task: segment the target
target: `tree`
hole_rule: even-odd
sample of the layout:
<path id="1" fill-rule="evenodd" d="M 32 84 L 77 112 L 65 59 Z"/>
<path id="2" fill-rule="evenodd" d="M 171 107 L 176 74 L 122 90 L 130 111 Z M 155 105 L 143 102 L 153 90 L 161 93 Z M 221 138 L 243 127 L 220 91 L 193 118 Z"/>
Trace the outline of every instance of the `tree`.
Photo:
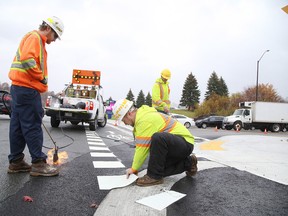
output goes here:
<path id="1" fill-rule="evenodd" d="M 259 84 L 258 87 L 258 101 L 275 102 L 282 102 L 285 100 L 277 93 L 272 84 Z M 243 101 L 255 101 L 256 97 L 256 86 L 254 87 L 250 87 L 243 90 L 242 97 Z"/>
<path id="2" fill-rule="evenodd" d="M 144 94 L 142 90 L 140 90 L 140 91 L 137 98 L 136 103 L 136 107 L 138 108 L 145 104 L 145 98 Z"/>
<path id="3" fill-rule="evenodd" d="M 221 96 L 227 96 L 228 98 L 229 94 L 228 88 L 226 84 L 226 83 L 222 77 L 222 75 L 219 80 L 219 89 L 218 94 Z"/>
<path id="4" fill-rule="evenodd" d="M 207 86 L 207 90 L 205 94 L 205 100 L 209 99 L 209 98 L 213 93 L 217 94 L 221 96 L 228 96 L 229 94 L 228 88 L 223 78 L 222 77 L 218 78 L 218 76 L 214 70 L 213 72 L 208 80 Z"/>
<path id="5" fill-rule="evenodd" d="M 195 116 L 212 115 L 210 114 L 225 116 L 229 115 L 235 110 L 235 106 L 233 106 L 231 105 L 229 97 L 225 96 L 221 96 L 215 93 L 212 93 L 209 98 L 202 103 L 195 112 Z"/>
<path id="6" fill-rule="evenodd" d="M 134 95 L 131 90 L 131 88 L 130 88 L 128 93 L 126 97 L 126 99 L 131 101 L 134 102 L 135 105 L 135 100 Z"/>
<path id="7" fill-rule="evenodd" d="M 207 90 L 205 94 L 205 100 L 208 100 L 209 98 L 213 93 L 218 94 L 217 91 L 217 90 L 219 86 L 219 79 L 215 71 L 213 71 L 213 72 L 210 76 L 208 80 L 207 86 Z"/>
<path id="8" fill-rule="evenodd" d="M 149 91 L 145 99 L 145 104 L 151 107 L 152 107 L 152 98 L 150 94 L 150 93 Z"/>
<path id="9" fill-rule="evenodd" d="M 194 110 L 196 105 L 199 103 L 200 93 L 199 86 L 198 88 L 198 83 L 195 77 L 191 72 L 186 79 L 186 80 L 183 87 L 181 101 L 180 99 L 180 104 L 181 106 L 185 106 L 189 109 L 187 110 Z"/>

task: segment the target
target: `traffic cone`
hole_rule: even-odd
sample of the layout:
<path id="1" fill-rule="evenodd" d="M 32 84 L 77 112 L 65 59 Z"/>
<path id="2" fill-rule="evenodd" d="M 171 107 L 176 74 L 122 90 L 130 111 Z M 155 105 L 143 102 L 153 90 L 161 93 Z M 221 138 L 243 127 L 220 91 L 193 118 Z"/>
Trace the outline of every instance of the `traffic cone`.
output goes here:
<path id="1" fill-rule="evenodd" d="M 264 134 L 267 134 L 267 129 L 265 127 Z"/>
<path id="2" fill-rule="evenodd" d="M 236 127 L 236 132 L 239 132 L 239 127 Z"/>
<path id="3" fill-rule="evenodd" d="M 215 132 L 219 132 L 218 131 L 217 125 L 214 130 Z"/>

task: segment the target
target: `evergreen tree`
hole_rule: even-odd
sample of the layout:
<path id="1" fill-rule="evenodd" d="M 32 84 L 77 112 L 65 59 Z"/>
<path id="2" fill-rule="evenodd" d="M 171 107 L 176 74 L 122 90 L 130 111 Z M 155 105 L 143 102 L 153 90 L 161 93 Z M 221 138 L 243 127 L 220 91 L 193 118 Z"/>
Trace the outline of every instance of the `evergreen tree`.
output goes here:
<path id="1" fill-rule="evenodd" d="M 205 94 L 205 100 L 208 100 L 210 96 L 214 93 L 214 94 L 218 94 L 219 86 L 219 79 L 215 71 L 213 71 L 213 72 L 210 76 L 208 80 L 207 86 L 207 90 Z"/>
<path id="2" fill-rule="evenodd" d="M 186 80 L 183 87 L 181 101 L 180 99 L 180 104 L 181 106 L 185 106 L 189 109 L 187 110 L 194 110 L 195 106 L 199 103 L 200 93 L 199 86 L 198 88 L 198 83 L 195 77 L 191 72 L 186 79 Z"/>
<path id="3" fill-rule="evenodd" d="M 205 100 L 208 100 L 212 94 L 216 94 L 220 96 L 224 96 L 228 97 L 229 95 L 228 87 L 227 86 L 223 78 L 221 76 L 220 79 L 217 75 L 215 71 L 214 70 L 210 77 L 207 84 L 207 90 L 205 94 Z"/>
<path id="4" fill-rule="evenodd" d="M 131 90 L 131 87 L 126 97 L 126 99 L 132 101 L 135 105 L 135 100 L 134 95 Z"/>
<path id="5" fill-rule="evenodd" d="M 151 97 L 150 93 L 149 91 L 145 99 L 145 104 L 151 107 L 152 107 L 152 95 Z"/>
<path id="6" fill-rule="evenodd" d="M 137 98 L 136 103 L 136 107 L 138 108 L 145 104 L 145 96 L 142 90 L 140 90 L 140 91 Z"/>
<path id="7" fill-rule="evenodd" d="M 228 87 L 227 87 L 226 83 L 222 77 L 222 75 L 219 80 L 219 89 L 220 87 L 219 92 L 218 90 L 220 96 L 224 96 L 228 97 L 229 95 Z"/>

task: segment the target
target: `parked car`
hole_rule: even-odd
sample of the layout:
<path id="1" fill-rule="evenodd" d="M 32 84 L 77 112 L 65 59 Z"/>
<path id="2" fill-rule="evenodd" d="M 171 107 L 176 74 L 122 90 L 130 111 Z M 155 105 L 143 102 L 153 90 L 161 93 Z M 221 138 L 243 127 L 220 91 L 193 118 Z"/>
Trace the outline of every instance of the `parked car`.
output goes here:
<path id="1" fill-rule="evenodd" d="M 172 112 L 171 116 L 181 123 L 187 128 L 191 128 L 190 127 L 195 125 L 195 123 L 193 119 L 188 117 L 184 115 L 178 114 L 173 114 Z"/>
<path id="2" fill-rule="evenodd" d="M 224 117 L 222 116 L 211 116 L 195 121 L 195 125 L 199 128 L 204 128 L 204 129 L 208 127 L 213 127 L 222 128 Z"/>
<path id="3" fill-rule="evenodd" d="M 0 114 L 10 115 L 11 108 L 12 98 L 9 92 L 1 90 L 0 91 Z"/>

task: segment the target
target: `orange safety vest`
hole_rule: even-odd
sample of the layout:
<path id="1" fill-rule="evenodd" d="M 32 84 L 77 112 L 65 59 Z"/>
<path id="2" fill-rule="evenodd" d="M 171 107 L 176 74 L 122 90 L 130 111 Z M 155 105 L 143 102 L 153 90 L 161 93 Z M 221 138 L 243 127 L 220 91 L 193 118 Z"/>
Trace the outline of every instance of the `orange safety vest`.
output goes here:
<path id="1" fill-rule="evenodd" d="M 9 72 L 9 77 L 12 81 L 12 85 L 22 86 L 35 89 L 41 93 L 48 91 L 48 86 L 40 82 L 40 81 L 44 79 L 48 80 L 47 61 L 47 53 L 45 47 L 45 45 L 47 38 L 39 33 L 38 31 L 32 31 L 25 35 L 21 41 L 18 49 L 15 56 Z"/>

